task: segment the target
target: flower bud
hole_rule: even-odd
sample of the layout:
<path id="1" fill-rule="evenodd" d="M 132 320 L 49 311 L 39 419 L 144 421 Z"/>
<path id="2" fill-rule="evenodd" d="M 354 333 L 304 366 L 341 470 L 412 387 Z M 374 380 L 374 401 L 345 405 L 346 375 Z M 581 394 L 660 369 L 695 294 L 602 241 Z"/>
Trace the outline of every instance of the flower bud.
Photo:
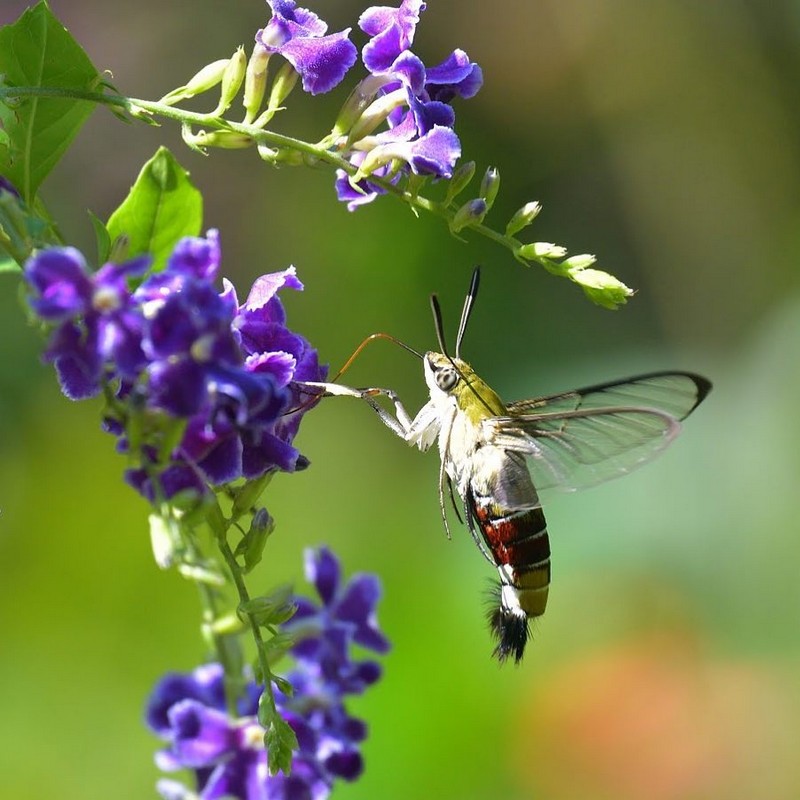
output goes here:
<path id="1" fill-rule="evenodd" d="M 514 214 L 507 224 L 505 232 L 506 236 L 513 236 L 532 223 L 534 219 L 538 216 L 541 210 L 540 202 L 534 201 L 527 203 Z"/>
<path id="2" fill-rule="evenodd" d="M 371 103 L 354 124 L 348 136 L 348 142 L 356 142 L 374 131 L 386 120 L 393 110 L 407 102 L 407 91 L 402 88 L 379 97 Z"/>
<path id="3" fill-rule="evenodd" d="M 162 517 L 155 514 L 150 514 L 149 519 L 151 546 L 154 559 L 158 567 L 162 569 L 167 569 L 172 566 L 174 559 L 176 543 L 174 539 L 171 527 L 167 521 Z"/>
<path id="4" fill-rule="evenodd" d="M 182 133 L 183 138 L 188 146 L 196 150 L 200 150 L 206 147 L 217 147 L 223 149 L 243 149 L 251 146 L 255 143 L 252 137 L 232 131 L 200 131 L 196 134 L 185 128 Z"/>
<path id="5" fill-rule="evenodd" d="M 392 79 L 388 75 L 369 75 L 356 86 L 341 109 L 335 123 L 331 133 L 333 139 L 348 134 L 356 123 L 361 117 L 382 87 Z"/>
<path id="6" fill-rule="evenodd" d="M 178 572 L 185 578 L 194 582 L 219 588 L 225 586 L 227 582 L 227 578 L 210 564 L 207 566 L 182 563 L 178 565 Z"/>
<path id="7" fill-rule="evenodd" d="M 489 167 L 484 174 L 480 187 L 479 196 L 485 200 L 487 209 L 491 209 L 499 190 L 500 182 L 500 174 L 498 169 L 494 167 Z"/>
<path id="8" fill-rule="evenodd" d="M 257 148 L 259 156 L 266 162 L 275 166 L 279 165 L 300 166 L 307 163 L 307 156 L 303 153 L 292 148 L 271 148 L 263 144 L 259 144 Z"/>
<path id="9" fill-rule="evenodd" d="M 369 177 L 374 171 L 398 158 L 399 155 L 395 148 L 396 142 L 381 146 L 376 146 L 368 152 L 359 167 L 355 175 L 350 178 L 350 182 L 354 185 L 365 178 Z"/>
<path id="10" fill-rule="evenodd" d="M 456 233 L 460 232 L 463 228 L 481 223 L 488 211 L 486 201 L 481 198 L 476 198 L 465 203 L 459 208 L 450 224 L 450 228 L 451 232 Z"/>
<path id="11" fill-rule="evenodd" d="M 247 66 L 245 77 L 245 86 L 243 96 L 243 104 L 246 114 L 243 124 L 249 124 L 255 117 L 263 101 L 266 88 L 268 64 L 271 53 L 257 40 L 254 49 Z"/>
<path id="12" fill-rule="evenodd" d="M 234 613 L 229 613 L 214 620 L 208 624 L 208 632 L 213 636 L 235 635 L 241 632 L 244 628 L 244 624 L 240 618 Z"/>
<path id="13" fill-rule="evenodd" d="M 219 84 L 222 80 L 231 59 L 221 59 L 205 66 L 188 81 L 186 85 L 173 90 L 163 97 L 159 102 L 166 105 L 174 105 L 182 100 L 190 98 L 207 91 Z"/>
<path id="14" fill-rule="evenodd" d="M 247 66 L 247 60 L 243 48 L 239 47 L 229 62 L 223 74 L 220 100 L 216 109 L 211 113 L 215 116 L 222 115 L 230 106 L 239 91 L 245 77 Z"/>
<path id="15" fill-rule="evenodd" d="M 258 478 L 248 480 L 236 490 L 231 511 L 232 518 L 236 520 L 252 508 L 264 490 L 271 480 L 273 473 L 269 472 Z"/>
<path id="16" fill-rule="evenodd" d="M 547 242 L 537 242 L 521 246 L 518 250 L 519 255 L 527 259 L 550 258 L 550 259 L 561 258 L 566 255 L 567 251 L 564 247 Z"/>
<path id="17" fill-rule="evenodd" d="M 235 550 L 235 556 L 244 558 L 244 565 L 243 572 L 248 573 L 261 561 L 265 544 L 267 540 L 274 530 L 275 524 L 273 519 L 265 508 L 259 508 L 253 516 L 250 527 Z"/>
<path id="18" fill-rule="evenodd" d="M 467 186 L 474 176 L 476 169 L 476 165 L 474 161 L 470 161 L 462 164 L 456 169 L 448 183 L 447 191 L 445 199 L 445 205 L 449 205 L 460 192 Z"/>
<path id="19" fill-rule="evenodd" d="M 279 109 L 287 98 L 295 86 L 299 77 L 299 73 L 287 62 L 279 70 L 273 82 L 270 94 L 268 105 L 273 111 Z"/>
<path id="20" fill-rule="evenodd" d="M 614 311 L 620 304 L 624 304 L 629 296 L 633 296 L 633 291 L 615 277 L 603 271 L 592 269 L 583 269 L 570 272 L 569 277 L 580 286 L 589 299 L 596 304 Z"/>
<path id="21" fill-rule="evenodd" d="M 582 270 L 594 264 L 597 260 L 595 255 L 589 254 L 579 254 L 566 259 L 561 264 L 571 272 Z"/>

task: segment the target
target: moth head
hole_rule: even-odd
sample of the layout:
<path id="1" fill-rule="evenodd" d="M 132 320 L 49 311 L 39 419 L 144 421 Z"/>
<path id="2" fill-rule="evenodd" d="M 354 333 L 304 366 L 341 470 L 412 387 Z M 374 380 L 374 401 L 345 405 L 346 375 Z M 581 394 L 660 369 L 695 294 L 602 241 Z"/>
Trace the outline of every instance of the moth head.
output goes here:
<path id="1" fill-rule="evenodd" d="M 447 395 L 456 393 L 468 382 L 473 371 L 467 363 L 458 358 L 451 358 L 441 353 L 430 351 L 425 354 L 424 360 L 425 380 L 432 395 L 437 391 Z"/>

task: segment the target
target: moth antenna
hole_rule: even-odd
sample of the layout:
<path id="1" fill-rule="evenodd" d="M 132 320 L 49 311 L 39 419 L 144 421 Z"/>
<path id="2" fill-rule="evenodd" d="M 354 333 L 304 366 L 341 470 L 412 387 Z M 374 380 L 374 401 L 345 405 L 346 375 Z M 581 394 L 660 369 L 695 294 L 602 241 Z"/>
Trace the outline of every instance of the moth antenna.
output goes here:
<path id="1" fill-rule="evenodd" d="M 476 266 L 472 275 L 470 287 L 465 300 L 458 330 L 456 342 L 455 357 L 460 359 L 460 346 L 478 293 L 480 274 L 480 267 Z"/>
<path id="2" fill-rule="evenodd" d="M 459 376 L 469 388 L 478 400 L 490 413 L 494 413 L 486 401 L 466 379 L 464 375 L 448 352 L 445 344 L 441 308 L 436 293 L 430 295 L 430 297 L 437 337 L 441 352 L 445 356 Z M 467 323 L 464 318 L 469 316 L 469 312 L 466 307 L 468 301 L 470 306 L 474 301 L 474 296 L 477 292 L 479 277 L 479 267 L 473 273 L 471 285 L 465 304 L 465 309 L 462 313 L 462 327 Z M 469 300 L 470 296 L 473 298 L 471 302 Z"/>
<path id="3" fill-rule="evenodd" d="M 435 328 L 438 342 L 441 352 L 451 361 L 445 342 L 441 310 L 437 295 L 434 292 L 430 297 L 432 312 L 433 312 Z"/>

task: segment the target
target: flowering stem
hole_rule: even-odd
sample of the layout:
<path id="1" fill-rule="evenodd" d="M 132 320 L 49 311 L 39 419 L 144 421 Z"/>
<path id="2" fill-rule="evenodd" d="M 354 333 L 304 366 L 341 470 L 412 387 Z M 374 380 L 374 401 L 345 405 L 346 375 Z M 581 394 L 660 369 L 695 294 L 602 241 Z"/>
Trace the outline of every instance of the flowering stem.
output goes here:
<path id="1" fill-rule="evenodd" d="M 244 612 L 256 645 L 258 661 L 263 680 L 263 690 L 272 713 L 277 715 L 277 710 L 272 685 L 273 676 L 269 664 L 266 652 L 266 645 L 259 625 L 250 613 Z M 216 536 L 219 549 L 228 567 L 239 597 L 239 605 L 243 606 L 249 603 L 251 598 L 244 580 L 242 571 L 228 542 L 226 534 Z"/>
<path id="2" fill-rule="evenodd" d="M 249 138 L 256 144 L 302 154 L 309 158 L 310 163 L 323 162 L 336 169 L 341 169 L 351 176 L 357 174 L 357 168 L 348 161 L 324 146 L 325 140 L 318 145 L 270 131 L 255 125 L 231 121 L 214 115 L 194 112 L 158 102 L 144 100 L 106 93 L 99 93 L 53 87 L 0 87 L 0 101 L 34 97 L 55 97 L 82 100 L 123 110 L 136 118 L 148 121 L 150 116 L 158 116 L 179 122 L 185 126 L 206 126 L 217 131 L 236 133 Z M 418 195 L 372 174 L 369 180 L 412 208 L 430 213 L 450 223 L 455 215 L 455 210 L 444 203 Z M 470 229 L 513 252 L 519 248 L 521 242 L 514 237 L 499 232 L 481 222 L 470 225 Z M 530 258 L 546 267 L 545 259 Z"/>
<path id="3" fill-rule="evenodd" d="M 219 618 L 218 597 L 214 589 L 203 581 L 196 581 L 203 609 L 203 621 L 202 630 L 213 647 L 217 661 L 222 665 L 226 702 L 230 715 L 237 716 L 237 700 L 240 696 L 243 688 L 242 672 L 243 656 L 241 647 L 238 637 L 218 633 L 214 627 L 214 622 Z M 189 551 L 191 558 L 193 551 Z"/>
<path id="4" fill-rule="evenodd" d="M 202 621 L 201 632 L 208 645 L 213 649 L 216 661 L 222 665 L 226 704 L 230 713 L 235 717 L 237 712 L 237 700 L 241 694 L 243 686 L 242 674 L 243 656 L 241 647 L 238 637 L 224 634 L 216 630 L 215 623 L 219 618 L 218 593 L 213 585 L 193 573 L 192 568 L 201 566 L 206 562 L 196 540 L 175 515 L 173 507 L 161 497 L 158 504 L 160 517 L 174 530 L 173 538 L 180 541 L 182 551 L 178 555 L 180 565 L 188 568 L 183 574 L 197 586 L 202 608 Z M 158 495 L 162 494 L 158 477 L 153 472 L 152 483 Z"/>

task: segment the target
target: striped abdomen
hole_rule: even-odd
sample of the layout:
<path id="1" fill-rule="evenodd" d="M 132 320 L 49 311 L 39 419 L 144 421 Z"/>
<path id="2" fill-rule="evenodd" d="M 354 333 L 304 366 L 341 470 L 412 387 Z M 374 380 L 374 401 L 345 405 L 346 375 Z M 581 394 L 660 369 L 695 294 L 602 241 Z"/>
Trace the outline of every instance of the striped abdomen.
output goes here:
<path id="1" fill-rule="evenodd" d="M 500 582 L 496 606 L 490 611 L 490 625 L 498 641 L 495 653 L 501 661 L 513 654 L 517 662 L 521 659 L 529 634 L 528 620 L 542 615 L 546 607 L 550 577 L 550 550 L 545 518 L 527 469 L 521 457 L 491 446 L 479 449 L 466 501 L 470 524 L 474 534 L 479 535 L 498 569 Z"/>

